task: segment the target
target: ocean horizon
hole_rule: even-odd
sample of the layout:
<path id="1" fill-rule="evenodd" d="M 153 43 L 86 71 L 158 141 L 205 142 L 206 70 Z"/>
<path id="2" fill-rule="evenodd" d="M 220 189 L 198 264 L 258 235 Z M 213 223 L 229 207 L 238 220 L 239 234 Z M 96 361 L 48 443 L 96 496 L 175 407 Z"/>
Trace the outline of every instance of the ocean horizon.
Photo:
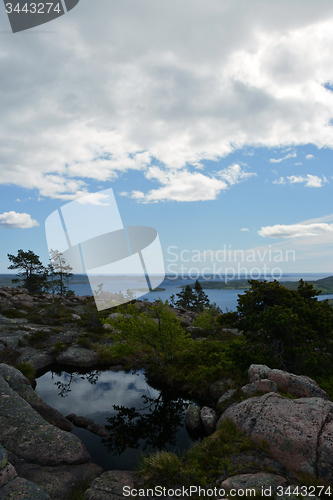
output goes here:
<path id="1" fill-rule="evenodd" d="M 147 300 L 151 302 L 159 299 L 163 301 L 170 300 L 171 295 L 175 295 L 181 291 L 181 287 L 187 284 L 193 284 L 197 280 L 200 282 L 205 281 L 218 282 L 225 281 L 219 277 L 211 275 L 199 276 L 194 278 L 188 275 L 184 275 L 175 279 L 172 275 L 166 275 L 158 288 L 163 288 L 164 290 L 151 291 L 141 296 L 139 291 L 134 296 L 139 300 Z M 245 293 L 243 289 L 204 289 L 211 303 L 216 303 L 224 312 L 237 310 L 238 295 Z M 69 285 L 76 295 L 80 296 L 87 295 L 93 295 L 88 279 L 86 275 L 74 275 L 72 280 Z M 278 281 L 298 281 L 302 279 L 305 281 L 314 281 L 331 276 L 333 273 L 284 273 Z M 103 290 L 115 293 L 124 290 L 124 279 L 113 279 L 104 284 Z M 131 275 L 127 276 L 126 289 L 134 290 L 137 288 L 142 288 L 142 277 Z M 4 273 L 0 275 L 0 283 L 5 277 L 6 281 L 14 278 L 18 276 L 10 273 Z M 333 298 L 331 294 L 319 295 L 319 300 L 323 300 Z M 228 282 L 242 280 L 248 278 L 244 275 L 233 279 L 228 279 Z M 82 283 L 74 283 L 79 280 Z M 124 278 L 125 274 L 120 277 Z"/>

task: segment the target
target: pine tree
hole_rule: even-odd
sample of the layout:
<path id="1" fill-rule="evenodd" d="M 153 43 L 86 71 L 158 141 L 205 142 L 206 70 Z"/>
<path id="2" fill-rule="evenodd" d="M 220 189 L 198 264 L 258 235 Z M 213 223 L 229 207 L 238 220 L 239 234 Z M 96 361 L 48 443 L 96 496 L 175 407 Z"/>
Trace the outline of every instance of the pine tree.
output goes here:
<path id="1" fill-rule="evenodd" d="M 7 254 L 8 258 L 12 263 L 7 269 L 16 269 L 22 271 L 17 274 L 24 278 L 24 285 L 27 289 L 29 293 L 33 293 L 40 292 L 43 288 L 46 282 L 47 278 L 47 271 L 41 262 L 39 257 L 34 252 L 30 250 L 25 252 L 21 249 L 17 252 L 17 257 L 11 254 Z"/>

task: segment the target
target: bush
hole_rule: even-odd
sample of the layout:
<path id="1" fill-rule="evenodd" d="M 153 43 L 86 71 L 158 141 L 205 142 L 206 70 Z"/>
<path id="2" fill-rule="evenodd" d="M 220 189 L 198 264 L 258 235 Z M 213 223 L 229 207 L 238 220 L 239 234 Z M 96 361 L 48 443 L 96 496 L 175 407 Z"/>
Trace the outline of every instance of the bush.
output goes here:
<path id="1" fill-rule="evenodd" d="M 171 360 L 176 353 L 189 346 L 193 341 L 188 333 L 181 328 L 180 323 L 175 314 L 169 309 L 167 301 L 164 303 L 159 301 L 151 307 L 150 315 L 144 312 L 140 314 L 134 304 L 127 305 L 123 311 L 125 314 L 115 320 L 107 319 L 103 322 L 113 325 L 119 333 L 112 334 L 112 338 L 117 341 L 126 340 L 131 347 L 136 348 L 143 344 L 149 346 L 153 351 L 152 360 L 156 362 L 159 366 L 163 366 Z"/>

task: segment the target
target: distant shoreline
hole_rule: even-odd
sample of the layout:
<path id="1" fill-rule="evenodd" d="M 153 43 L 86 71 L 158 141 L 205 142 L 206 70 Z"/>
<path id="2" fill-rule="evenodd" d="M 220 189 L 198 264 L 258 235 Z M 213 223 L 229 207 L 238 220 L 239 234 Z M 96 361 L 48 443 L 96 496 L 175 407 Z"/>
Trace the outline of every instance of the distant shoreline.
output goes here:
<path id="1" fill-rule="evenodd" d="M 248 280 L 240 279 L 235 279 L 227 282 L 221 281 L 200 281 L 200 284 L 203 289 L 212 290 L 212 289 L 221 290 L 246 290 L 250 288 Z M 333 294 L 333 275 L 328 277 L 319 279 L 314 281 L 310 281 L 304 280 L 309 284 L 313 285 L 314 289 L 321 292 L 319 293 L 325 295 Z M 282 286 L 290 290 L 297 290 L 300 281 L 281 281 L 277 280 L 280 284 Z M 176 288 L 185 288 L 187 285 L 182 285 Z M 193 289 L 194 284 L 189 285 Z M 263 279 L 259 279 L 259 281 L 264 281 Z"/>

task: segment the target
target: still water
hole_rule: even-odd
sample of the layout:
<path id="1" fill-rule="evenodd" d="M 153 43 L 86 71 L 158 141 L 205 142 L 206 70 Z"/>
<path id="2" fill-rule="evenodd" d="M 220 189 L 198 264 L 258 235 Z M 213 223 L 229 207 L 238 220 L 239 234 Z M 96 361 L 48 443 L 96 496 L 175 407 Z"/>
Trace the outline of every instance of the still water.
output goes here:
<path id="1" fill-rule="evenodd" d="M 106 370 L 106 371 L 93 370 L 88 373 L 72 372 L 66 366 L 66 371 L 59 368 L 55 371 L 49 371 L 37 379 L 36 391 L 45 402 L 59 411 L 65 416 L 71 413 L 93 419 L 95 423 L 103 425 L 111 436 L 107 438 L 101 438 L 85 429 L 74 426 L 73 433 L 78 436 L 85 445 L 93 461 L 107 470 L 133 470 L 141 453 L 157 450 L 186 450 L 193 442 L 183 424 L 185 410 L 189 402 L 170 392 L 151 387 L 147 382 L 143 371 L 131 372 Z"/>

